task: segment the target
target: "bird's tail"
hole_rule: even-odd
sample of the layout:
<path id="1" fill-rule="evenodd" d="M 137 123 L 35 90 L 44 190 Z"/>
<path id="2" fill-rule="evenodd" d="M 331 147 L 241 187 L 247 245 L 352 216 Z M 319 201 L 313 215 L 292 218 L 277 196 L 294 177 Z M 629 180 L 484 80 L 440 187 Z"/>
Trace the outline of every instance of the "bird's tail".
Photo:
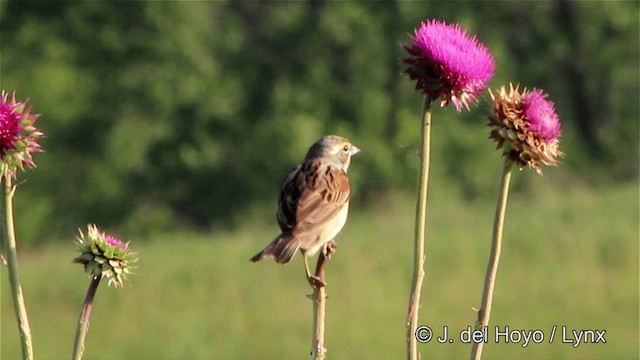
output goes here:
<path id="1" fill-rule="evenodd" d="M 274 258 L 276 262 L 283 264 L 290 261 L 300 247 L 300 241 L 291 235 L 282 234 L 277 237 L 264 249 L 250 259 L 251 262 L 256 262 L 265 259 Z"/>

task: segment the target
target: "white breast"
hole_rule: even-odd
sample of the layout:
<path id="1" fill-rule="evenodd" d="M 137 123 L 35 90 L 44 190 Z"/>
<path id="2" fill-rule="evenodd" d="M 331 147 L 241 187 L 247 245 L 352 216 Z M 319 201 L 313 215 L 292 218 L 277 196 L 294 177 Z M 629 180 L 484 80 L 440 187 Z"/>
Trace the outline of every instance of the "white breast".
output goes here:
<path id="1" fill-rule="evenodd" d="M 322 230 L 317 236 L 316 240 L 312 242 L 311 246 L 307 247 L 305 251 L 309 257 L 315 255 L 322 246 L 329 241 L 334 239 L 342 229 L 344 226 L 348 216 L 349 204 L 347 201 L 339 212 L 324 226 Z"/>

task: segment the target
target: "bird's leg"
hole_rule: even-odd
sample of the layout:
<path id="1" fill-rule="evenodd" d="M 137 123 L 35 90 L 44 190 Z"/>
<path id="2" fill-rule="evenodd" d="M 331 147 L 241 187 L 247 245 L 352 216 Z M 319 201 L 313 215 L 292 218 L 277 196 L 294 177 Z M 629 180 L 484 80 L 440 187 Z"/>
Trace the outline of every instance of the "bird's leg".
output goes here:
<path id="1" fill-rule="evenodd" d="M 307 254 L 303 251 L 303 253 L 302 251 L 304 263 L 306 276 L 308 281 L 312 288 L 317 288 L 321 287 L 326 286 L 326 283 L 319 277 L 311 274 L 310 270 L 309 270 Z"/>

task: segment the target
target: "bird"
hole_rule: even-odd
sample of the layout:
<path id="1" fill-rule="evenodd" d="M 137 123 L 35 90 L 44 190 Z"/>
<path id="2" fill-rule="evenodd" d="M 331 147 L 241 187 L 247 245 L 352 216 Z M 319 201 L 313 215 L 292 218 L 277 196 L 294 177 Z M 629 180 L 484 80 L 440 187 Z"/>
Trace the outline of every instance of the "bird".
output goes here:
<path id="1" fill-rule="evenodd" d="M 334 239 L 345 225 L 348 215 L 350 196 L 350 186 L 347 172 L 351 162 L 351 157 L 360 153 L 360 149 L 354 145 L 346 138 L 336 135 L 327 135 L 318 140 L 309 148 L 303 161 L 299 164 L 285 177 L 280 188 L 276 216 L 281 233 L 261 251 L 251 258 L 251 262 L 272 258 L 278 263 L 283 264 L 288 263 L 300 249 L 302 254 L 305 268 L 305 274 L 310 285 L 315 288 L 326 285 L 322 279 L 310 273 L 307 257 L 314 256 L 321 248 L 325 255 L 335 249 Z"/>

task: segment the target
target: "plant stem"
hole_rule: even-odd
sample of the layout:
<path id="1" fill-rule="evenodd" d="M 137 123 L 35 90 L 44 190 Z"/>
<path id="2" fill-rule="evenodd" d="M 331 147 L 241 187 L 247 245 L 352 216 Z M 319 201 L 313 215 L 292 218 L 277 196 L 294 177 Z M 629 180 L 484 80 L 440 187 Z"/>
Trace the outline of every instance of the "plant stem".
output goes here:
<path id="1" fill-rule="evenodd" d="M 23 359 L 33 360 L 34 357 L 31 332 L 19 276 L 17 253 L 17 249 L 15 233 L 12 200 L 16 189 L 12 185 L 10 176 L 3 174 L 2 176 L 4 188 L 4 203 L 1 210 L 3 213 L 0 222 L 2 222 L 2 238 L 5 245 L 6 257 L 15 313 L 17 318 L 21 341 Z"/>
<path id="2" fill-rule="evenodd" d="M 423 279 L 425 275 L 424 268 L 425 256 L 425 238 L 427 203 L 427 194 L 429 173 L 430 155 L 431 110 L 431 99 L 426 95 L 424 102 L 421 131 L 422 135 L 420 159 L 421 157 L 421 161 L 419 181 L 419 189 L 416 213 L 416 221 L 414 251 L 414 263 L 412 285 L 407 316 L 407 359 L 414 360 L 419 360 L 417 345 L 417 341 L 414 335 L 418 325 L 421 292 Z"/>
<path id="3" fill-rule="evenodd" d="M 501 251 L 503 231 L 511 176 L 512 162 L 508 157 L 505 157 L 497 203 L 494 219 L 493 236 L 491 250 L 485 278 L 481 306 L 478 311 L 475 329 L 480 330 L 487 326 L 489 321 L 492 305 L 494 289 L 500 257 Z M 483 346 L 484 342 L 472 342 L 471 359 L 477 360 L 481 359 Z"/>
<path id="4" fill-rule="evenodd" d="M 314 309 L 312 341 L 311 360 L 324 360 L 327 350 L 325 347 L 325 308 L 327 295 L 326 294 L 326 286 L 319 286 L 314 288 L 312 299 L 314 304 L 313 309 Z M 318 260 L 316 268 L 315 275 L 324 281 L 325 277 L 325 272 L 324 268 L 327 258 L 323 251 L 321 251 Z"/>
<path id="5" fill-rule="evenodd" d="M 79 360 L 83 357 L 85 339 L 89 328 L 89 320 L 92 310 L 93 300 L 102 276 L 101 273 L 93 276 L 88 289 L 81 314 L 78 322 L 78 326 L 75 338 L 72 359 Z"/>

